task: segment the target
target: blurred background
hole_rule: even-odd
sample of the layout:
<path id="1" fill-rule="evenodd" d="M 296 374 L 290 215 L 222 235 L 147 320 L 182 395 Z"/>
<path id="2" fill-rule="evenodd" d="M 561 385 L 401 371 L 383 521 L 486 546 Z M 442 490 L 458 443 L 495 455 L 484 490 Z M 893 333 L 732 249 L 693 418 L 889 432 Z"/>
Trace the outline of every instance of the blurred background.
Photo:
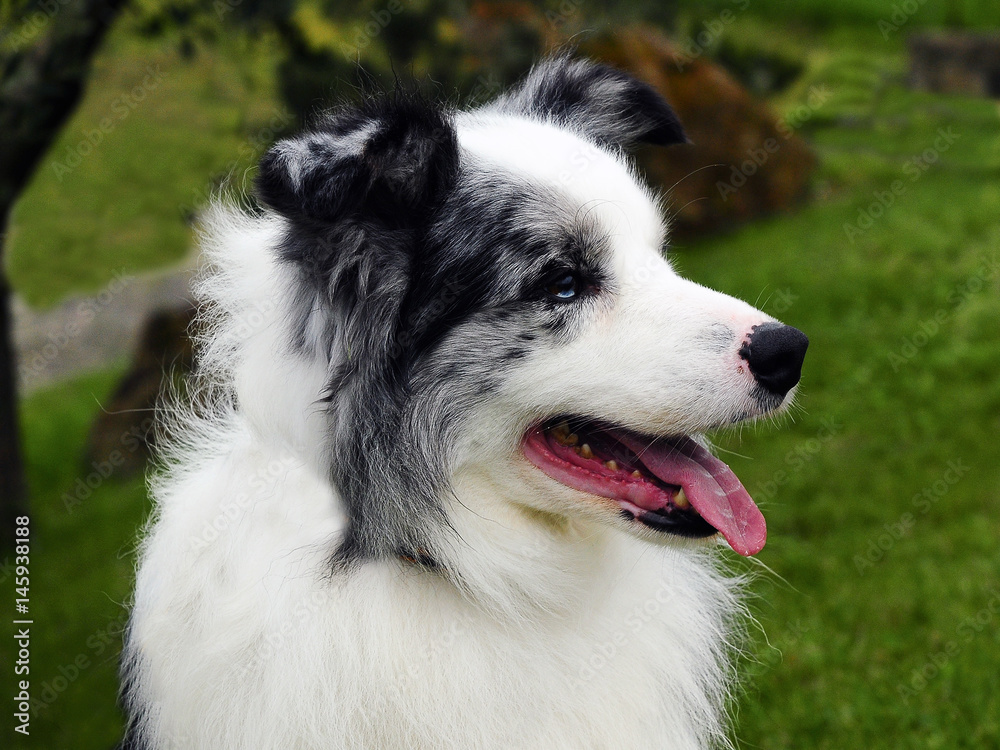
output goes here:
<path id="1" fill-rule="evenodd" d="M 598 3 L 585 0 L 462 3 L 445 0 L 32 0 L 0 3 L 0 217 L 4 218 L 0 296 L 0 473 L 3 527 L 4 697 L 13 696 L 15 599 L 14 516 L 30 512 L 31 735 L 14 734 L 8 700 L 3 745 L 38 748 L 110 748 L 120 735 L 116 668 L 133 570 L 136 535 L 149 511 L 143 476 L 153 438 L 151 412 L 166 367 L 181 373 L 193 363 L 185 332 L 193 311 L 187 283 L 197 263 L 192 226 L 211 195 L 245 193 L 262 150 L 333 101 L 410 79 L 455 105 L 485 103 L 545 52 L 571 43 L 582 53 L 627 69 L 657 87 L 678 110 L 694 145 L 639 153 L 641 169 L 666 195 L 675 230 L 673 258 L 682 274 L 750 302 L 807 332 L 812 342 L 793 422 L 749 427 L 716 436 L 720 451 L 762 506 L 771 532 L 757 563 L 732 562 L 756 575 L 742 691 L 733 707 L 741 748 L 1000 748 L 1000 32 L 1000 6 L 993 0 L 674 0 Z"/>

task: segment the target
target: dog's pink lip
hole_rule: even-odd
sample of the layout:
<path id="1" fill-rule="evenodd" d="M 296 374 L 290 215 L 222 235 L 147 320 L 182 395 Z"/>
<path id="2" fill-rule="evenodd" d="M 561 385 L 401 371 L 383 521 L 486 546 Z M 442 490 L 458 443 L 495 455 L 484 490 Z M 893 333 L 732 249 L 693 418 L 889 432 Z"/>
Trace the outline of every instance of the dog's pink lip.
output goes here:
<path id="1" fill-rule="evenodd" d="M 554 479 L 574 488 L 602 497 L 618 500 L 626 500 L 641 508 L 648 510 L 660 510 L 672 503 L 674 493 L 659 487 L 644 479 L 631 476 L 631 472 L 635 470 L 630 466 L 624 466 L 616 470 L 608 469 L 601 460 L 583 458 L 570 448 L 550 439 L 541 426 L 536 426 L 525 436 L 524 453 L 532 463 Z"/>
<path id="2" fill-rule="evenodd" d="M 694 513 L 723 535 L 734 551 L 745 556 L 754 555 L 762 549 L 766 540 L 766 523 L 759 510 L 729 467 L 689 437 L 662 439 L 648 438 L 620 428 L 600 428 L 590 433 L 592 439 L 599 435 L 613 450 L 618 470 L 609 469 L 599 455 L 592 459 L 583 458 L 572 448 L 562 444 L 542 425 L 535 425 L 525 434 L 523 452 L 530 462 L 556 481 L 583 492 L 617 501 L 620 507 L 634 517 L 636 509 L 653 513 L 665 521 Z M 674 500 L 682 487 L 692 509 L 680 510 Z"/>

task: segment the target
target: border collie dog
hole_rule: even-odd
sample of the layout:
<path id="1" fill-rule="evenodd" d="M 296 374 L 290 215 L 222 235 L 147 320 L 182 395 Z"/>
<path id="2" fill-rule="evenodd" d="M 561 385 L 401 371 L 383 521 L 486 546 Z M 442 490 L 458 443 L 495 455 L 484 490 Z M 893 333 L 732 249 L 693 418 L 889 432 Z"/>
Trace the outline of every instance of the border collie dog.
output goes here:
<path id="1" fill-rule="evenodd" d="M 278 143 L 262 158 L 255 188 L 263 210 L 215 207 L 202 240 L 209 267 L 199 287 L 206 310 L 191 407 L 173 407 L 163 471 L 153 481 L 156 511 L 143 543 L 123 669 L 129 747 L 229 749 L 703 748 L 727 744 L 727 711 L 743 614 L 737 581 L 720 563 L 722 540 L 740 555 L 754 555 L 765 543 L 765 520 L 732 471 L 707 450 L 703 431 L 781 411 L 793 396 L 808 341 L 804 335 L 744 303 L 678 277 L 664 253 L 668 233 L 660 207 L 624 152 L 638 142 L 666 145 L 687 141 L 675 114 L 651 87 L 608 67 L 562 56 L 542 61 L 520 84 L 486 107 L 459 113 L 408 94 L 389 95 L 329 113 L 313 129 Z"/>

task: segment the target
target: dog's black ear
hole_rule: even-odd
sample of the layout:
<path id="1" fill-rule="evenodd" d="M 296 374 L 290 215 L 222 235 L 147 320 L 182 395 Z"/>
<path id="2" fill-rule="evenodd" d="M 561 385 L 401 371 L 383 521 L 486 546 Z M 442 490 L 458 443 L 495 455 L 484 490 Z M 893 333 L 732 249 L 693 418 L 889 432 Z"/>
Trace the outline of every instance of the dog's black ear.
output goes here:
<path id="1" fill-rule="evenodd" d="M 535 66 L 521 83 L 497 102 L 496 106 L 502 111 L 548 119 L 609 146 L 626 147 L 637 142 L 665 145 L 689 142 L 674 111 L 653 87 L 619 70 L 589 61 L 561 55 L 543 60 Z"/>
<path id="2" fill-rule="evenodd" d="M 330 114 L 313 130 L 277 143 L 262 158 L 256 180 L 257 195 L 263 203 L 289 218 L 324 222 L 337 221 L 363 211 L 369 218 L 383 218 L 393 224 L 405 223 L 407 216 L 424 209 L 438 198 L 453 178 L 458 168 L 458 146 L 455 131 L 448 113 L 412 96 L 393 95 L 384 98 L 371 100 L 357 108 Z"/>

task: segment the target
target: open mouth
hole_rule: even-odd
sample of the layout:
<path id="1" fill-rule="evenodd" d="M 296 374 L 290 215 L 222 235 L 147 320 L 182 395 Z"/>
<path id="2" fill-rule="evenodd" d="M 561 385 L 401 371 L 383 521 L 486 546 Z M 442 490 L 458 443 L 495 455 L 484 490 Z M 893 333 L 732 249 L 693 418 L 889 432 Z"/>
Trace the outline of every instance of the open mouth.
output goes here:
<path id="1" fill-rule="evenodd" d="M 564 416 L 532 427 L 525 436 L 522 450 L 529 461 L 550 477 L 571 488 L 616 501 L 629 519 L 661 532 L 696 538 L 720 533 L 737 553 L 748 557 L 763 549 L 767 537 L 764 517 L 731 469 L 689 436 L 651 438 L 619 427 Z"/>

